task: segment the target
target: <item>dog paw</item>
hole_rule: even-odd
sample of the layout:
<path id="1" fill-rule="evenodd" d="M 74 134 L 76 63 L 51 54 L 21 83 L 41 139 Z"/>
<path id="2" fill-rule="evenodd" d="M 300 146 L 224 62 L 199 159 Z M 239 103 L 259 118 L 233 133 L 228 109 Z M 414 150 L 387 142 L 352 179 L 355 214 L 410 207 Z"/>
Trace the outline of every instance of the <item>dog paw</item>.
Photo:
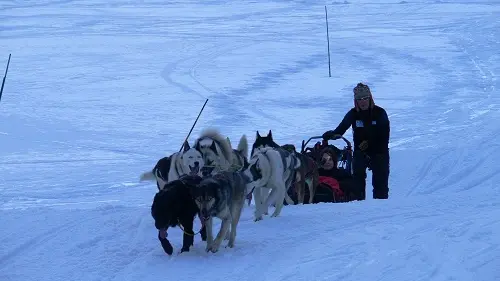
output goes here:
<path id="1" fill-rule="evenodd" d="M 282 210 L 277 209 L 277 211 L 276 209 L 270 217 L 276 217 L 280 215 L 281 211 Z"/>
<path id="2" fill-rule="evenodd" d="M 188 248 L 182 248 L 180 252 L 181 253 L 185 252 L 189 252 L 191 250 Z"/>
<path id="3" fill-rule="evenodd" d="M 258 216 L 260 217 L 256 217 L 254 220 L 254 222 L 257 222 L 263 220 L 262 216 Z"/>
<path id="4" fill-rule="evenodd" d="M 218 247 L 214 246 L 207 246 L 206 251 L 206 252 L 210 252 L 215 253 L 218 251 Z"/>
<path id="5" fill-rule="evenodd" d="M 167 253 L 168 255 L 172 255 L 173 253 L 173 248 L 169 241 L 165 239 L 161 239 L 163 240 L 160 240 L 161 244 L 162 247 L 166 254 Z"/>
<path id="6" fill-rule="evenodd" d="M 211 250 L 212 246 L 212 244 L 211 243 L 207 243 L 205 250 L 207 252 L 209 252 Z"/>

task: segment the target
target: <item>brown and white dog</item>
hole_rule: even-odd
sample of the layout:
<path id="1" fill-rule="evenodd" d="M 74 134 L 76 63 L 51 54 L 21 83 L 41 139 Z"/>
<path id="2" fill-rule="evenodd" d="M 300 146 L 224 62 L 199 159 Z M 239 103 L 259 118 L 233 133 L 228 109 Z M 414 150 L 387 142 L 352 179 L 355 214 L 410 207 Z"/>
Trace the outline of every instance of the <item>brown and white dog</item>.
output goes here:
<path id="1" fill-rule="evenodd" d="M 292 144 L 286 144 L 281 147 L 289 152 L 294 154 L 300 161 L 301 164 L 299 168 L 296 173 L 296 177 L 294 185 L 295 190 L 297 193 L 298 204 L 303 204 L 305 195 L 305 187 L 307 182 L 309 190 L 309 203 L 311 204 L 313 201 L 319 181 L 318 165 L 312 158 L 304 154 L 298 153 L 294 145 Z"/>

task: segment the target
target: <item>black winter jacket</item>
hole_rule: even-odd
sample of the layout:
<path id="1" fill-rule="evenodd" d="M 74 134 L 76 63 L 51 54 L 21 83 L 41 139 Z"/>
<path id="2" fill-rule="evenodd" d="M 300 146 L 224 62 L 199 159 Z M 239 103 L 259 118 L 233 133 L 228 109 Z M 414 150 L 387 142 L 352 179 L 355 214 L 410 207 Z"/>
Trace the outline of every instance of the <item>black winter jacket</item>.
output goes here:
<path id="1" fill-rule="evenodd" d="M 388 148 L 390 132 L 390 123 L 386 111 L 382 108 L 376 105 L 374 105 L 371 109 L 358 112 L 354 107 L 346 114 L 341 122 L 332 133 L 342 135 L 351 127 L 353 131 L 354 151 L 359 150 L 359 146 L 365 139 L 368 143 L 368 147 L 365 152 L 369 155 L 375 154 L 388 153 Z"/>

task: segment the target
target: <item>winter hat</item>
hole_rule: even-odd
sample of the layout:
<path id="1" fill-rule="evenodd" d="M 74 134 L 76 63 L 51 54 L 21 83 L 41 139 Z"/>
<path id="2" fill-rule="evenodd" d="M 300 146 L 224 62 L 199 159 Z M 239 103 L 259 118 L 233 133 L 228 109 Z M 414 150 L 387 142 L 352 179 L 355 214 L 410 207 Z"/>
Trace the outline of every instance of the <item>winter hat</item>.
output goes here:
<path id="1" fill-rule="evenodd" d="M 369 87 L 366 85 L 362 83 L 358 83 L 354 88 L 353 90 L 355 99 L 358 99 L 371 96 L 371 92 Z"/>
<path id="2" fill-rule="evenodd" d="M 370 88 L 366 85 L 362 83 L 358 83 L 353 89 L 354 97 L 354 104 L 357 111 L 359 111 L 360 110 L 358 106 L 357 105 L 356 99 L 362 99 L 360 98 L 370 97 L 370 108 L 373 108 L 374 104 L 373 96 L 372 96 Z"/>

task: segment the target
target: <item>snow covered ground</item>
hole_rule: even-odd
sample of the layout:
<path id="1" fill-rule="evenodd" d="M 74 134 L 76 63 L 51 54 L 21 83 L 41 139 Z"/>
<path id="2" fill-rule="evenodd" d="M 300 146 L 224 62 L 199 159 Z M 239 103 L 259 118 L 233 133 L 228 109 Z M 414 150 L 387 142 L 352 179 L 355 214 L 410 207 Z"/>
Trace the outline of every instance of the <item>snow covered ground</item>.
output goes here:
<path id="1" fill-rule="evenodd" d="M 473 281 L 500 280 L 500 173 L 498 136 L 500 132 L 500 1 L 338 1 L 203 1 L 3 0 L 0 6 L 0 68 L 5 66 L 9 52 L 12 58 L 0 109 L 0 281 L 62 280 L 259 280 L 266 281 L 289 280 L 462 280 Z M 352 104 L 352 87 L 362 80 L 371 86 L 376 102 L 387 109 L 391 122 L 391 155 L 390 200 L 285 207 L 280 217 L 253 223 L 252 207 L 245 209 L 235 247 L 207 255 L 198 235 L 192 252 L 166 257 L 158 242 L 149 209 L 156 189 L 155 185 L 138 183 L 139 174 L 151 168 L 159 158 L 178 150 L 206 98 L 210 99 L 190 139 L 191 143 L 203 128 L 214 125 L 235 142 L 245 133 L 252 143 L 257 129 L 264 133 L 271 129 L 278 143 L 300 144 L 301 140 L 335 127 Z M 328 77 L 324 12 L 325 3 L 329 9 L 332 77 Z M 169 231 L 176 250 L 181 246 L 181 230 Z"/>

